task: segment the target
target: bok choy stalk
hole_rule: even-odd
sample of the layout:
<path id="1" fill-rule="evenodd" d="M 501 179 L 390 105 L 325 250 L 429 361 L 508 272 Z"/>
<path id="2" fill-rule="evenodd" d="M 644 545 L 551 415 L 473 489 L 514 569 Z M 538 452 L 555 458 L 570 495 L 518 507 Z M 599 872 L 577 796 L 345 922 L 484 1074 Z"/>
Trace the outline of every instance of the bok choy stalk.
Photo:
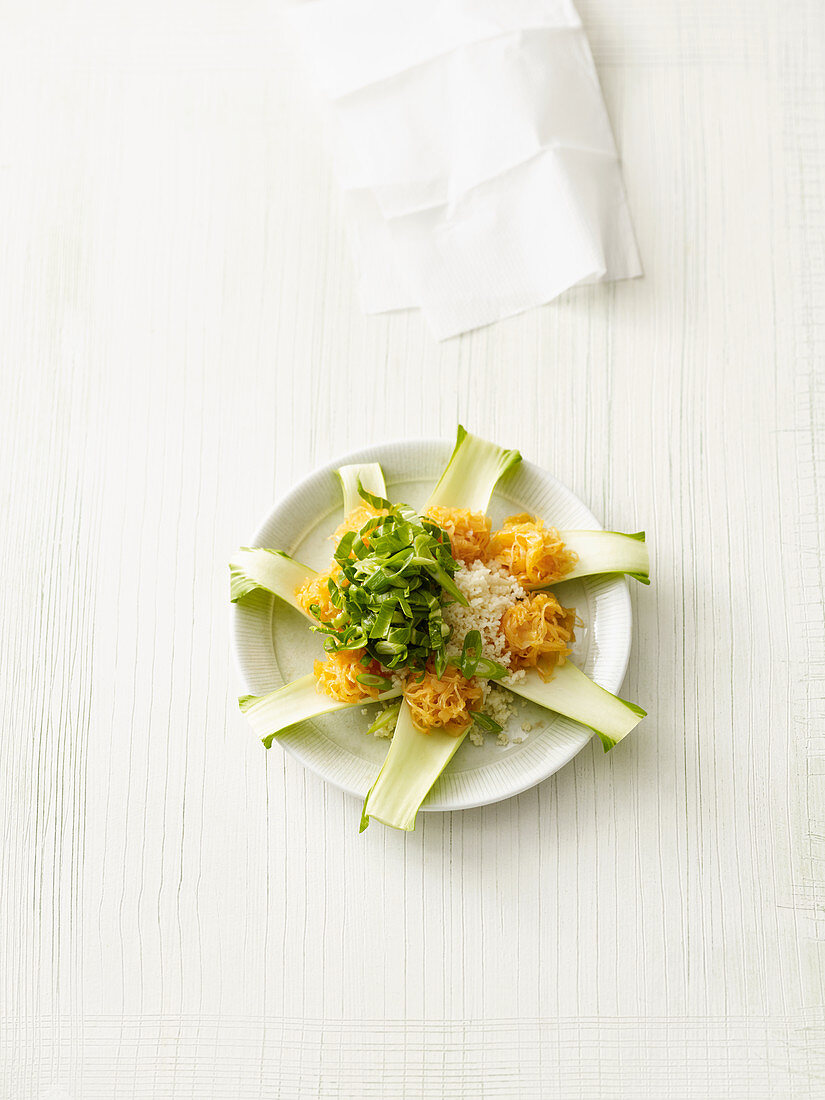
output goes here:
<path id="1" fill-rule="evenodd" d="M 386 489 L 384 476 L 380 464 L 374 463 L 343 465 L 336 472 L 342 486 L 344 516 L 348 515 L 362 505 L 363 501 L 359 494 L 358 488 L 359 484 L 370 493 L 381 498 L 386 497 Z"/>
<path id="2" fill-rule="evenodd" d="M 486 512 L 494 488 L 503 475 L 513 469 L 521 462 L 521 454 L 516 450 L 506 450 L 469 433 L 459 424 L 455 447 L 446 467 L 425 506 L 425 510 L 435 507 L 453 507 L 467 509 L 473 512 Z"/>
<path id="3" fill-rule="evenodd" d="M 402 701 L 388 754 L 373 786 L 367 794 L 363 809 L 360 830 L 365 831 L 372 817 L 388 826 L 407 831 L 414 829 L 416 814 L 422 802 L 461 744 L 465 735 L 455 736 L 437 728 L 425 733 L 420 732 L 413 723 L 409 706 Z"/>
<path id="4" fill-rule="evenodd" d="M 356 706 L 360 707 L 374 701 L 367 696 L 352 703 L 341 702 L 318 690 L 315 676 L 310 673 L 268 694 L 261 696 L 246 695 L 239 698 L 239 705 L 255 732 L 263 741 L 265 747 L 269 748 L 274 738 L 287 731 L 295 725 L 315 716 Z M 379 695 L 378 701 L 396 698 L 401 694 L 401 688 L 393 688 Z"/>
<path id="5" fill-rule="evenodd" d="M 298 602 L 295 595 L 297 589 L 317 575 L 315 571 L 280 551 L 262 548 L 241 548 L 235 552 L 230 562 L 230 598 L 233 603 L 259 588 L 268 591 L 291 605 L 313 623 L 317 621 Z"/>
<path id="6" fill-rule="evenodd" d="M 558 532 L 567 549 L 578 555 L 578 561 L 570 572 L 564 575 L 561 581 L 602 574 L 625 574 L 645 584 L 649 584 L 649 553 L 646 545 L 644 532 L 629 534 L 596 530 L 571 530 Z M 528 586 L 534 588 L 550 586 Z"/>
<path id="7" fill-rule="evenodd" d="M 646 714 L 643 709 L 612 694 L 597 684 L 568 660 L 554 671 L 551 679 L 546 681 L 533 669 L 527 670 L 524 679 L 506 685 L 509 690 L 550 710 L 570 718 L 591 729 L 600 737 L 605 753 L 611 749 L 637 725 Z"/>

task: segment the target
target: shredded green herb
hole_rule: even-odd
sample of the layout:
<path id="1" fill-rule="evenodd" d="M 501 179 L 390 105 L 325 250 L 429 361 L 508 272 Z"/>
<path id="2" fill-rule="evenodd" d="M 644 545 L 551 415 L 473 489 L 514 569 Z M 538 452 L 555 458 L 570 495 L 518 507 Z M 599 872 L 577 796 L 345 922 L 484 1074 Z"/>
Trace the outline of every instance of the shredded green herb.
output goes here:
<path id="1" fill-rule="evenodd" d="M 401 704 L 399 702 L 388 706 L 384 709 L 380 713 L 368 728 L 367 733 L 369 734 L 384 733 L 391 728 L 394 730 L 398 717 Z"/>
<path id="2" fill-rule="evenodd" d="M 482 643 L 480 632 L 476 630 L 470 630 L 465 637 L 460 656 L 448 658 L 448 663 L 453 664 L 458 668 L 467 680 L 477 675 L 479 678 L 498 680 L 509 674 L 507 668 L 499 663 L 481 655 Z"/>
<path id="3" fill-rule="evenodd" d="M 451 554 L 449 538 L 444 530 L 403 503 L 397 505 L 366 491 L 358 480 L 358 493 L 364 501 L 388 514 L 372 517 L 357 531 L 345 532 L 333 555 L 339 571 L 328 583 L 331 602 L 341 612 L 332 622 L 320 623 L 313 629 L 326 635 L 324 646 L 330 652 L 364 648 L 368 657 L 377 660 L 384 668 L 422 671 L 431 657 L 440 676 L 447 664 L 445 646 L 451 632 L 442 617 L 442 607 L 446 601 L 456 601 L 467 607 L 467 601 L 453 580 L 457 565 Z M 363 683 L 379 687 L 378 678 L 367 674 L 356 678 Z"/>
<path id="4" fill-rule="evenodd" d="M 480 729 L 486 732 L 497 733 L 502 731 L 503 727 L 488 715 L 477 711 L 469 711 L 475 725 Z"/>

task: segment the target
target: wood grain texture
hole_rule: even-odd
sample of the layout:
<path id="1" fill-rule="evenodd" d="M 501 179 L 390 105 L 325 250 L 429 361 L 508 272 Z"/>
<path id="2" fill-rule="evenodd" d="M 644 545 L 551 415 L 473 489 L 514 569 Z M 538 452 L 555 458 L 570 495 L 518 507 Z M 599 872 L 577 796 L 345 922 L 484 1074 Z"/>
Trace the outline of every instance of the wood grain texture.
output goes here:
<path id="1" fill-rule="evenodd" d="M 823 599 L 825 270 L 825 37 L 819 0 L 731 0 L 730 4 L 591 0 L 581 4 L 620 148 L 646 275 L 643 281 L 582 289 L 545 308 L 439 345 L 414 316 L 363 317 L 319 122 L 269 1 L 119 5 L 39 1 L 0 7 L 0 280 L 0 540 L 6 580 L 1 606 L 0 1094 L 8 1100 L 363 1097 L 720 1098 L 821 1097 L 825 1090 L 825 603 Z M 313 467 L 368 442 L 452 434 L 457 419 L 548 467 L 614 529 L 648 529 L 656 584 L 634 592 L 636 636 L 625 692 L 651 715 L 609 758 L 592 745 L 553 779 L 505 804 L 422 820 L 412 836 L 355 828 L 359 807 L 276 750 L 264 755 L 237 711 L 228 657 L 227 554 L 248 536 L 273 500 Z"/>

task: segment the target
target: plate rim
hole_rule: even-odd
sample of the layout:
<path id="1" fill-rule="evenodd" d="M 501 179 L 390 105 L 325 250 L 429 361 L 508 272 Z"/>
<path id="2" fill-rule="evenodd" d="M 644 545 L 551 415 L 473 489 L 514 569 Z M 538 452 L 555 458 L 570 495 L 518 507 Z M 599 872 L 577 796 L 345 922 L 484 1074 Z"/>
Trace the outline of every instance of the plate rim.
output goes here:
<path id="1" fill-rule="evenodd" d="M 349 452 L 311 471 L 278 497 L 256 526 L 252 540 L 243 545 L 251 547 L 264 546 L 264 533 L 281 510 L 289 506 L 293 498 L 298 498 L 319 479 L 335 474 L 341 465 L 357 462 L 381 462 L 380 454 L 388 448 L 443 448 L 448 456 L 455 442 L 433 437 L 405 438 L 396 440 L 387 440 Z M 591 730 L 569 719 L 562 719 L 580 731 L 580 737 L 558 751 L 548 770 L 540 776 L 532 774 L 499 792 L 487 793 L 481 797 L 458 800 L 445 798 L 421 805 L 420 812 L 448 812 L 490 805 L 518 795 L 551 777 L 572 761 L 595 736 Z M 632 645 L 633 629 L 632 608 L 628 580 L 622 575 L 611 576 L 608 582 L 613 588 L 612 595 L 622 604 L 621 611 L 626 619 L 622 652 L 615 651 L 616 676 L 606 678 L 609 682 L 597 681 L 609 691 L 618 694 L 626 675 Z M 353 788 L 314 761 L 307 760 L 298 747 L 287 737 L 277 740 L 282 748 L 324 781 L 359 799 L 363 799 L 365 792 Z M 250 687 L 242 653 L 241 630 L 242 619 L 238 605 L 230 603 L 230 648 L 233 665 L 246 692 Z M 542 466 L 522 458 L 522 468 L 539 476 L 542 481 L 555 487 L 575 500 L 587 515 L 594 529 L 604 529 L 586 504 L 567 486 Z M 581 580 L 587 590 L 587 577 Z M 444 775 L 449 776 L 449 767 Z"/>

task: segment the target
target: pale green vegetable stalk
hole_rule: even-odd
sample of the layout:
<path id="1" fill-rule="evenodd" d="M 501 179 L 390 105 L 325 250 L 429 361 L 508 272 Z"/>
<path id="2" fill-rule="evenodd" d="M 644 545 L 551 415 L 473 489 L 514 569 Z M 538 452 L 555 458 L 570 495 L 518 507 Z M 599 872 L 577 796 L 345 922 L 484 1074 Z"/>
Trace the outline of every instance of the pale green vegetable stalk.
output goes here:
<path id="1" fill-rule="evenodd" d="M 567 660 L 564 665 L 555 669 L 550 681 L 544 681 L 534 669 L 527 670 L 524 678 L 512 684 L 505 684 L 509 690 L 548 709 L 577 721 L 597 733 L 606 752 L 612 748 L 636 726 L 646 714 L 643 709 L 612 694 L 594 682 Z"/>
<path id="2" fill-rule="evenodd" d="M 517 466 L 522 460 L 519 452 L 515 450 L 506 450 L 471 434 L 459 424 L 456 443 L 449 461 L 425 507 L 425 511 L 433 507 L 455 507 L 477 512 L 486 512 L 494 487 L 503 475 Z"/>
<path id="3" fill-rule="evenodd" d="M 274 738 L 300 722 L 330 712 L 363 706 L 374 701 L 367 696 L 352 703 L 340 702 L 318 689 L 314 674 L 310 673 L 269 694 L 261 696 L 246 695 L 239 698 L 239 705 L 257 735 L 262 738 L 265 747 L 269 748 Z M 401 694 L 401 688 L 393 688 L 379 695 L 380 701 L 396 698 Z"/>
<path id="4" fill-rule="evenodd" d="M 379 497 L 386 497 L 385 480 L 381 466 L 377 463 L 343 465 L 336 471 L 341 483 L 343 496 L 343 508 L 345 516 L 365 504 L 358 491 L 358 484 L 360 479 L 362 487 L 370 493 Z"/>
<path id="5" fill-rule="evenodd" d="M 560 531 L 560 536 L 567 548 L 578 555 L 578 561 L 571 572 L 562 577 L 563 581 L 600 574 L 623 573 L 645 584 L 649 584 L 649 553 L 646 545 L 644 532 L 633 534 L 592 530 Z"/>
<path id="6" fill-rule="evenodd" d="M 256 589 L 269 591 L 288 603 L 312 622 L 317 622 L 296 600 L 295 593 L 300 586 L 317 575 L 315 571 L 280 551 L 262 548 L 241 548 L 235 552 L 230 562 L 230 597 L 232 602 L 236 602 Z"/>
<path id="7" fill-rule="evenodd" d="M 416 814 L 422 802 L 463 741 L 465 735 L 454 736 L 439 728 L 424 734 L 414 726 L 409 706 L 404 701 L 400 708 L 394 734 L 386 759 L 364 803 L 360 831 L 367 828 L 371 818 L 391 827 L 407 831 L 414 829 Z"/>

